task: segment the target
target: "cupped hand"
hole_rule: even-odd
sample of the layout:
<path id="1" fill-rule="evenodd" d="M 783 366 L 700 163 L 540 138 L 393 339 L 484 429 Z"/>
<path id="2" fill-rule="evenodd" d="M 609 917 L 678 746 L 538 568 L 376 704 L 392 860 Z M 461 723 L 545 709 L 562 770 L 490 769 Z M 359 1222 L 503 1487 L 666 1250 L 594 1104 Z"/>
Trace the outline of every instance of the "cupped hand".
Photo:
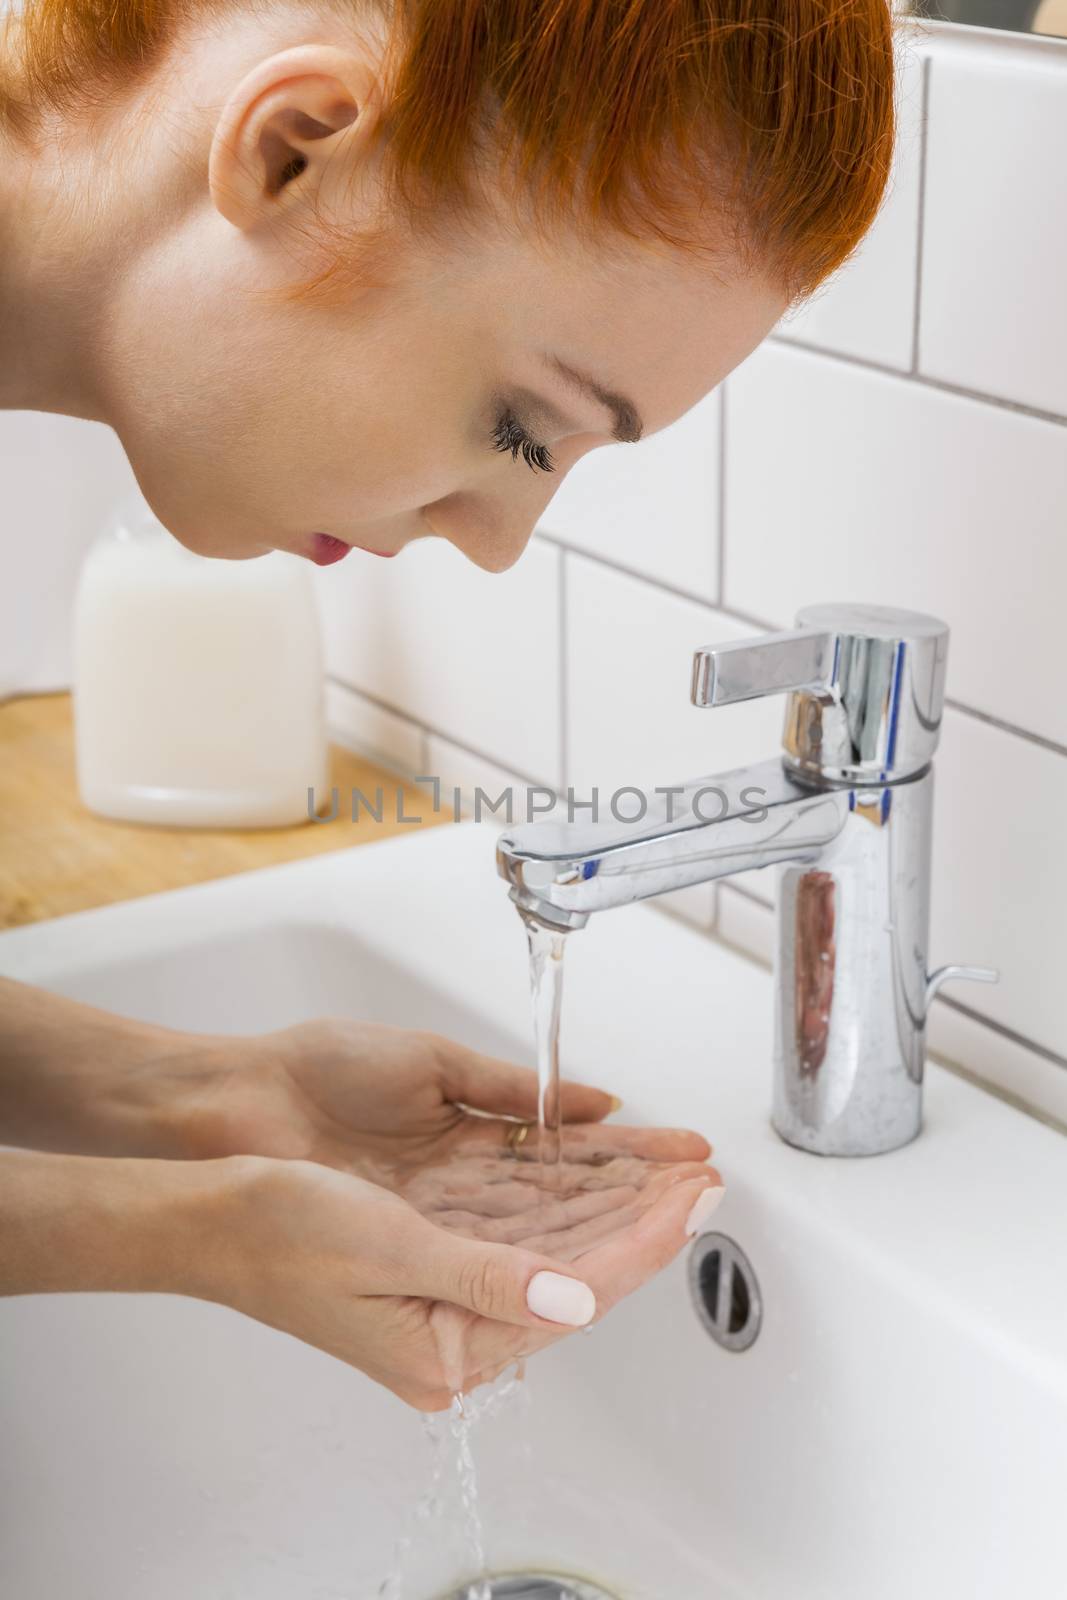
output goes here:
<path id="1" fill-rule="evenodd" d="M 351 1174 L 303 1160 L 246 1159 L 226 1164 L 235 1174 L 221 1224 L 215 1217 L 206 1281 L 194 1290 L 295 1336 L 349 1363 L 423 1411 L 445 1410 L 453 1395 L 494 1379 L 502 1370 L 596 1319 L 669 1263 L 686 1243 L 686 1224 L 696 1200 L 719 1181 L 706 1166 L 697 1177 L 681 1166 L 659 1169 L 636 1191 L 603 1210 L 590 1205 L 590 1190 L 559 1195 L 545 1207 L 529 1186 L 528 1237 L 506 1243 L 473 1238 L 437 1225 L 399 1195 Z M 580 1269 L 562 1263 L 580 1258 Z"/>
<path id="2" fill-rule="evenodd" d="M 193 1078 L 185 1096 L 188 1153 L 201 1157 L 248 1153 L 309 1160 L 404 1190 L 424 1171 L 447 1166 L 459 1152 L 499 1156 L 516 1119 L 537 1120 L 537 1074 L 512 1063 L 482 1055 L 437 1034 L 342 1019 L 325 1019 L 260 1036 L 218 1042 L 212 1069 Z M 688 1130 L 601 1125 L 618 1102 L 606 1091 L 566 1080 L 561 1083 L 559 1114 L 565 1128 L 564 1151 L 568 1160 L 595 1168 L 619 1157 L 665 1165 L 705 1162 L 712 1148 L 700 1134 Z M 536 1131 L 521 1151 L 527 1158 L 536 1152 Z"/>
<path id="3" fill-rule="evenodd" d="M 262 1157 L 257 1203 L 244 1210 L 238 1260 L 250 1264 L 237 1291 L 214 1296 L 347 1361 L 423 1411 L 446 1408 L 453 1393 L 473 1388 L 607 1310 L 669 1263 L 686 1242 L 685 1224 L 699 1195 L 721 1185 L 706 1138 L 691 1130 L 606 1125 L 603 1120 L 618 1103 L 605 1091 L 565 1080 L 560 1088 L 561 1160 L 546 1172 L 541 1167 L 536 1127 L 521 1144 L 511 1142 L 519 1124 L 537 1119 L 538 1080 L 531 1070 L 477 1053 L 439 1035 L 339 1019 L 319 1021 L 248 1039 L 225 1041 L 213 1069 L 194 1078 L 186 1112 L 191 1155 Z M 553 1300 L 569 1285 L 581 1316 Z M 527 1290 L 534 1279 L 550 1297 L 527 1304 Z"/>

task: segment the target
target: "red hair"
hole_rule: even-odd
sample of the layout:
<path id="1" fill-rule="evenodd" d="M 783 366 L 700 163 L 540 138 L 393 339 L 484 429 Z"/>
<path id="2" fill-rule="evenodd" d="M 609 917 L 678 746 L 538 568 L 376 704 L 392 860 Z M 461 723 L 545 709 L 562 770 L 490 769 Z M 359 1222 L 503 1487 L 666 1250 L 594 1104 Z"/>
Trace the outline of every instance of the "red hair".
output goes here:
<path id="1" fill-rule="evenodd" d="M 386 192 L 412 224 L 478 213 L 477 175 L 484 155 L 540 228 L 565 221 L 594 238 L 609 232 L 698 254 L 730 218 L 732 242 L 794 298 L 808 294 L 847 258 L 870 226 L 884 194 L 894 143 L 894 58 L 889 0 L 349 0 L 330 0 L 330 13 L 384 24 L 381 154 Z M 20 81 L 0 101 L 12 129 L 29 128 L 42 104 L 62 109 L 113 96 L 153 69 L 188 18 L 225 14 L 228 0 L 26 0 L 22 18 L 14 23 Z"/>

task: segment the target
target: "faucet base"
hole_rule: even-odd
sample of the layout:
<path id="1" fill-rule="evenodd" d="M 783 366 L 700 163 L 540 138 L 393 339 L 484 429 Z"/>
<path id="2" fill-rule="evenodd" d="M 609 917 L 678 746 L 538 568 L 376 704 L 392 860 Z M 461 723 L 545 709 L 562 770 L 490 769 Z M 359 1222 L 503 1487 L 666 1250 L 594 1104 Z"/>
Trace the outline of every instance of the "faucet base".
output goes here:
<path id="1" fill-rule="evenodd" d="M 773 1129 L 785 1143 L 804 1152 L 828 1157 L 851 1158 L 883 1155 L 906 1146 L 919 1136 L 922 1126 L 921 1114 L 909 1130 L 904 1131 L 887 1141 L 885 1130 L 877 1129 L 877 1139 L 847 1130 L 836 1139 L 831 1129 L 798 1127 L 792 1120 L 781 1124 L 773 1115 L 771 1120 Z"/>
<path id="2" fill-rule="evenodd" d="M 914 1140 L 921 1126 L 927 995 L 928 885 L 934 774 L 929 769 L 923 777 L 904 784 L 857 788 L 850 792 L 847 824 L 815 865 L 791 864 L 780 869 L 773 1127 L 787 1143 L 813 1153 L 853 1157 L 886 1153 Z"/>

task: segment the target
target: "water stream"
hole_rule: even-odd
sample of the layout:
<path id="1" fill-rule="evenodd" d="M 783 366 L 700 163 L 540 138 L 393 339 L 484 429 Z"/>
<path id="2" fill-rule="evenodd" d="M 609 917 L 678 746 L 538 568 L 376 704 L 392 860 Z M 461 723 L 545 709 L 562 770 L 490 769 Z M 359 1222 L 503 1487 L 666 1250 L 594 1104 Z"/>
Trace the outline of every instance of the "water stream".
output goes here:
<path id="1" fill-rule="evenodd" d="M 520 1442 L 521 1455 L 528 1466 L 530 1453 L 526 1421 L 531 1398 L 521 1361 L 475 1395 L 455 1394 L 448 1412 L 422 1413 L 423 1426 L 431 1445 L 431 1464 L 427 1485 L 409 1512 L 395 1548 L 390 1572 L 377 1591 L 376 1600 L 425 1600 L 424 1593 L 409 1594 L 410 1564 L 420 1548 L 443 1549 L 448 1542 L 444 1535 L 458 1522 L 463 1545 L 462 1560 L 468 1571 L 474 1574 L 456 1600 L 492 1600 L 472 1438 L 480 1423 L 508 1413 L 511 1432 Z M 458 1498 L 457 1517 L 449 1519 L 451 1497 Z"/>
<path id="2" fill-rule="evenodd" d="M 472 1434 L 481 1418 L 497 1415 L 505 1405 L 522 1409 L 515 1426 L 526 1441 L 525 1411 L 530 1401 L 522 1362 L 507 1375 L 480 1389 L 477 1396 L 456 1392 L 449 1412 L 422 1415 L 432 1452 L 430 1476 L 426 1488 L 411 1510 L 396 1546 L 390 1572 L 379 1588 L 377 1600 L 407 1600 L 406 1575 L 415 1546 L 430 1535 L 430 1525 L 445 1513 L 446 1473 L 451 1462 L 451 1477 L 458 1491 L 466 1565 L 474 1575 L 459 1600 L 492 1600 L 491 1577 L 487 1563 Z M 538 1190 L 545 1196 L 559 1196 L 562 1185 L 562 1142 L 560 1093 L 559 1040 L 565 931 L 551 929 L 523 915 L 527 933 L 538 1080 Z M 462 1372 L 462 1352 L 453 1346 L 461 1334 L 445 1316 L 433 1320 L 445 1371 Z"/>
<path id="3" fill-rule="evenodd" d="M 566 932 L 548 928 L 531 918 L 524 917 L 528 943 L 538 1079 L 538 1130 L 541 1191 L 550 1195 L 558 1195 L 560 1188 L 562 1146 L 560 1103 L 559 1035 L 562 994 L 563 960 Z"/>

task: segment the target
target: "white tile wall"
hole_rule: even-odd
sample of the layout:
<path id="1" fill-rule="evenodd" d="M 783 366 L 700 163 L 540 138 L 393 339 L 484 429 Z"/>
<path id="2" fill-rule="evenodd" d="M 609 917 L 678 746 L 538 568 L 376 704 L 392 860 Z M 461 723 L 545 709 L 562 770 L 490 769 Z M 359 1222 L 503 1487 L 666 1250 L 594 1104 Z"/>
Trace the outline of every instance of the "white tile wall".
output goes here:
<path id="1" fill-rule="evenodd" d="M 898 142 L 889 193 L 871 230 L 845 266 L 803 306 L 790 312 L 778 326 L 779 335 L 906 371 L 912 369 L 916 316 L 922 150 L 922 128 L 925 57 L 910 39 L 898 50 Z"/>
<path id="2" fill-rule="evenodd" d="M 588 453 L 568 474 L 539 523 L 541 530 L 572 546 L 712 601 L 717 597 L 718 573 L 719 396 L 714 391 L 668 428 L 637 443 L 606 445 Z"/>
<path id="3" fill-rule="evenodd" d="M 70 623 L 76 583 L 82 557 L 113 505 L 134 487 L 133 476 L 113 431 L 97 424 L 59 416 L 0 412 L 0 696 L 59 688 L 70 682 Z"/>
<path id="4" fill-rule="evenodd" d="M 567 723 L 566 780 L 583 797 L 597 789 L 605 815 L 613 792 L 628 786 L 649 790 L 709 773 L 721 772 L 773 754 L 778 745 L 782 720 L 782 703 L 752 703 L 710 711 L 693 708 L 689 696 L 692 654 L 701 644 L 745 636 L 745 626 L 719 612 L 572 554 L 566 562 L 567 671 L 566 684 Z M 715 887 L 705 884 L 672 897 L 672 909 L 700 926 L 711 926 L 715 913 Z"/>
<path id="5" fill-rule="evenodd" d="M 920 335 L 920 369 L 926 375 L 1067 417 L 1067 104 L 1067 44 L 1050 44 L 1039 54 L 1004 49 L 936 56 L 932 59 Z"/>
<path id="6" fill-rule="evenodd" d="M 483 574 L 436 540 L 423 542 L 391 564 L 357 556 L 320 575 L 334 729 L 409 772 L 420 765 L 463 790 L 525 780 L 578 788 L 668 784 L 773 753 L 780 737 L 780 704 L 698 713 L 687 702 L 690 651 L 708 639 L 737 637 L 757 622 L 788 624 L 800 604 L 849 597 L 933 611 L 951 622 L 950 699 L 938 765 L 932 957 L 1000 966 L 1000 987 L 961 986 L 936 1002 L 932 1042 L 995 1089 L 1045 1114 L 1067 1120 L 1067 1010 L 1061 1001 L 1067 957 L 1067 672 L 1063 643 L 1067 580 L 1067 214 L 1067 45 L 934 28 L 906 62 L 895 191 L 864 250 L 822 297 L 728 381 L 722 429 L 719 395 L 710 396 L 659 438 L 593 452 L 568 478 L 525 557 L 505 575 Z M 764 874 L 718 893 L 717 936 L 765 953 L 773 913 L 751 897 L 771 887 Z M 46 533 L 84 497 L 80 457 L 61 492 L 49 474 L 20 488 L 8 530 Z M 15 418 L 0 426 L 0 459 L 9 477 L 29 450 Z M 703 891 L 683 908 L 705 928 L 714 925 L 715 898 Z M 920 54 L 929 72 L 929 119 L 920 117 Z M 60 493 L 59 513 L 38 514 L 44 495 Z M 921 364 L 911 362 L 917 309 Z M 10 601 L 3 622 L 22 625 Z"/>
<path id="7" fill-rule="evenodd" d="M 997 966 L 1002 974 L 999 985 L 961 985 L 945 991 L 955 1000 L 1067 1058 L 1067 1008 L 1064 1004 L 1064 974 L 1067 969 L 1067 852 L 1064 829 L 1067 818 L 1067 758 L 1024 739 L 951 710 L 946 716 L 937 758 L 931 924 L 931 951 L 934 967 L 952 961 Z"/>
<path id="8" fill-rule="evenodd" d="M 420 725 L 334 680 L 328 680 L 325 686 L 325 717 L 329 736 L 340 744 L 365 752 L 370 758 L 401 773 L 414 775 L 423 773 L 426 760 L 426 735 Z"/>
<path id="9" fill-rule="evenodd" d="M 959 702 L 1067 746 L 1067 696 L 1051 642 L 1059 632 L 1067 586 L 1067 430 L 1061 425 L 779 343 L 759 351 L 727 384 L 724 601 L 728 607 L 778 625 L 791 623 L 798 607 L 816 601 L 865 599 L 935 613 L 951 624 L 950 693 Z"/>
<path id="10" fill-rule="evenodd" d="M 567 781 L 583 794 L 598 786 L 603 795 L 625 785 L 650 788 L 730 769 L 774 754 L 781 739 L 783 701 L 762 701 L 711 710 L 694 708 L 689 699 L 693 650 L 707 643 L 743 637 L 752 630 L 713 609 L 656 588 L 578 556 L 567 557 Z"/>
<path id="11" fill-rule="evenodd" d="M 432 733 L 427 738 L 424 774 L 441 780 L 442 809 L 452 815 L 457 808 L 464 818 L 474 818 L 498 830 L 510 825 L 524 822 L 527 784 L 518 776 Z M 510 818 L 506 799 L 499 809 L 490 809 L 504 796 L 512 796 Z M 455 793 L 459 790 L 459 805 L 455 807 Z M 539 806 L 545 802 L 539 797 L 537 802 Z"/>
<path id="12" fill-rule="evenodd" d="M 560 550 L 535 539 L 518 563 L 504 574 L 490 574 L 474 567 L 447 542 L 428 539 L 390 561 L 353 552 L 342 566 L 318 572 L 327 672 L 340 682 L 476 751 L 536 780 L 557 785 L 560 765 Z"/>

